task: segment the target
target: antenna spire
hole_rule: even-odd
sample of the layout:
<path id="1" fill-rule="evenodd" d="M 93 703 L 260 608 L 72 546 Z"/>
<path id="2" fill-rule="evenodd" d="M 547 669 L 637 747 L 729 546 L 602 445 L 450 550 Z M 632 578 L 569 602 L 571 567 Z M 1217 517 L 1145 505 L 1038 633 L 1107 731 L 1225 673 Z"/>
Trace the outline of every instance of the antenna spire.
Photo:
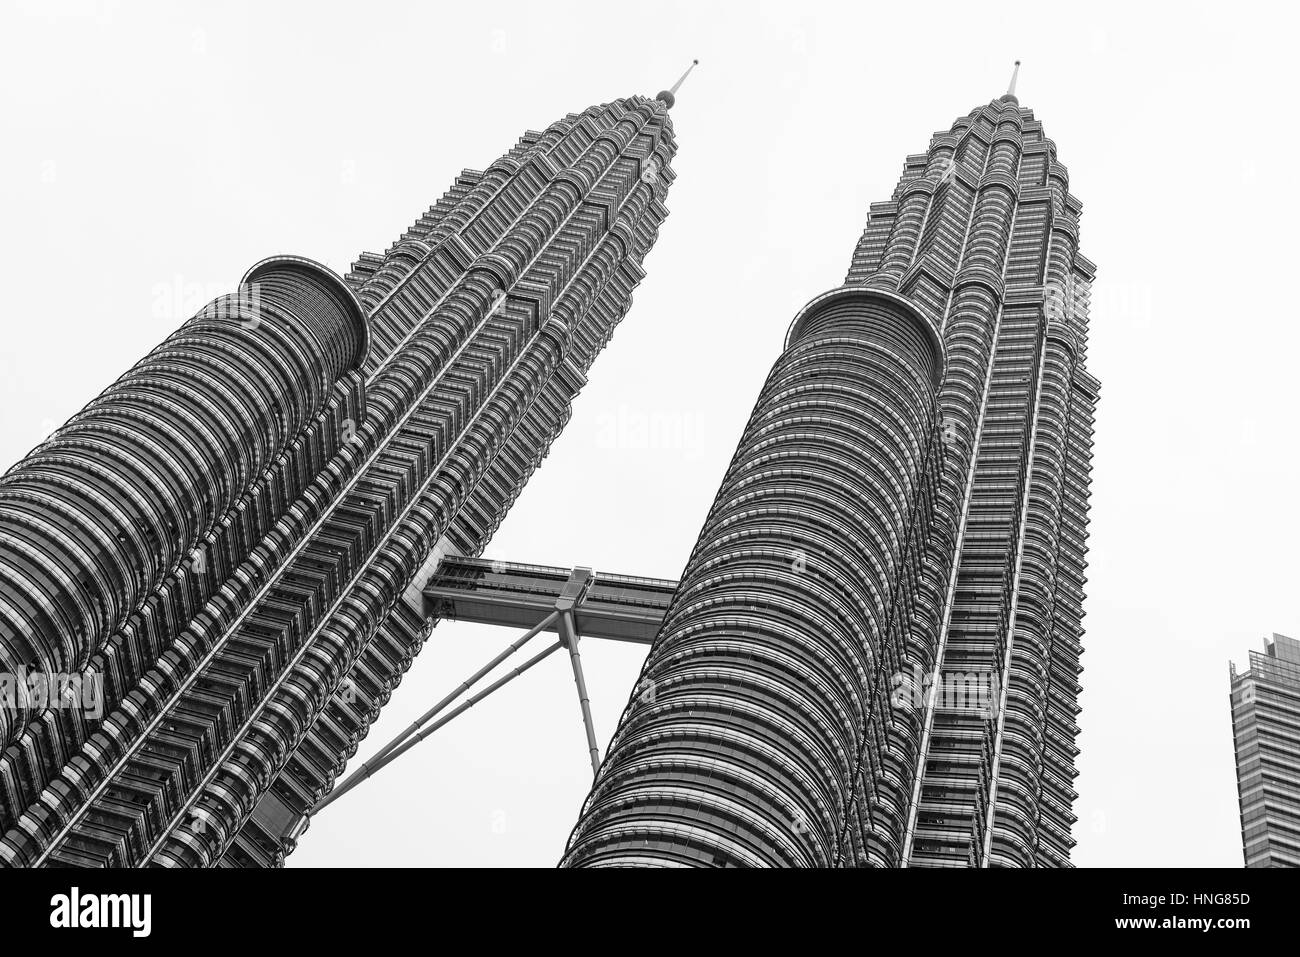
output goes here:
<path id="1" fill-rule="evenodd" d="M 699 64 L 699 59 L 694 59 L 691 64 L 671 88 L 665 91 L 661 91 L 655 98 L 665 103 L 667 108 L 671 109 L 675 102 L 676 93 L 693 70 Z"/>
<path id="2" fill-rule="evenodd" d="M 1001 98 L 1004 100 L 1010 100 L 1018 102 L 1016 95 L 1016 88 L 1021 61 L 1017 59 L 1014 63 L 1014 67 L 1007 93 Z"/>

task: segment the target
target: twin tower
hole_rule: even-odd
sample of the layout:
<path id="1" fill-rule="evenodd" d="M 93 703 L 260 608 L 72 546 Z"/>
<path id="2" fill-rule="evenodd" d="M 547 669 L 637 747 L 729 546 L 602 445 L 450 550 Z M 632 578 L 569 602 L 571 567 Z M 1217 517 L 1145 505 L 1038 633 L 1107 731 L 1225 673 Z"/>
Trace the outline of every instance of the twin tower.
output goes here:
<path id="1" fill-rule="evenodd" d="M 485 171 L 468 171 L 383 254 L 363 253 L 345 278 L 307 259 L 282 255 L 253 266 L 237 290 L 198 313 L 0 478 L 0 862 L 20 866 L 264 866 L 282 863 L 302 819 L 323 800 L 432 630 L 418 591 L 442 554 L 479 555 L 562 427 L 594 361 L 627 311 L 666 210 L 676 144 L 669 114 L 675 90 L 598 105 L 525 136 Z M 814 299 L 794 319 L 648 654 L 640 686 L 624 713 L 566 850 L 565 866 L 1068 866 L 1091 447 L 1097 382 L 1085 371 L 1090 263 L 1078 251 L 1080 205 L 1041 125 L 1010 93 L 971 112 L 910 157 L 891 200 L 873 205 L 843 285 Z M 74 707 L 58 693 L 94 686 L 97 707 Z"/>

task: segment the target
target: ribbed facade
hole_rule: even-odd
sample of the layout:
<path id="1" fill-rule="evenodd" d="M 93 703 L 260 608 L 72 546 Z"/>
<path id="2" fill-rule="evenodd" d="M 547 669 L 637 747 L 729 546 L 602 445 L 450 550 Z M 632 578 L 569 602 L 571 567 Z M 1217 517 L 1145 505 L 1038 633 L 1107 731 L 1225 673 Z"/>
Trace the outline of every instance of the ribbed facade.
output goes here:
<path id="1" fill-rule="evenodd" d="M 443 552 L 479 553 L 567 420 L 587 371 L 625 313 L 662 220 L 675 144 L 665 102 L 633 96 L 573 114 L 521 142 L 484 172 L 469 171 L 383 255 L 363 254 L 345 281 L 308 261 L 282 256 L 253 268 L 238 291 L 204 309 L 0 480 L 0 666 L 7 672 L 82 672 L 102 680 L 105 710 L 100 720 L 79 709 L 24 704 L 0 713 L 0 861 L 16 865 L 268 865 L 283 861 L 304 814 L 326 793 L 429 634 L 419 595 L 420 575 Z"/>
<path id="2" fill-rule="evenodd" d="M 1087 504 L 1096 382 L 1084 369 L 1091 264 L 1078 251 L 1079 204 L 1039 122 L 1010 95 L 976 110 L 933 139 L 927 152 L 909 158 L 891 202 L 874 205 L 843 287 L 815 300 L 798 316 L 738 447 L 565 854 L 567 866 L 1059 866 L 1069 863 Z M 969 694 L 938 693 L 956 679 Z"/>
<path id="3" fill-rule="evenodd" d="M 1279 634 L 1266 639 L 1264 652 L 1251 652 L 1249 669 L 1239 672 L 1232 666 L 1230 674 L 1230 699 L 1245 867 L 1300 867 L 1300 641 Z"/>

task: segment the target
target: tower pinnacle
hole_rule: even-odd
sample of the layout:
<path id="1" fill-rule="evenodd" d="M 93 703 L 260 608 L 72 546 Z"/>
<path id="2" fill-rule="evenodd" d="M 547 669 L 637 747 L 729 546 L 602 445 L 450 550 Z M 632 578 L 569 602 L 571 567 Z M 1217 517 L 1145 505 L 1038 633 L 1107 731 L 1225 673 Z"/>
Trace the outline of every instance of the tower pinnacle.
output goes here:
<path id="1" fill-rule="evenodd" d="M 1016 95 L 1016 87 L 1021 60 L 1015 60 L 1012 77 L 1006 94 L 1000 99 L 1005 102 L 1014 102 L 1018 103 L 1018 99 Z"/>
<path id="2" fill-rule="evenodd" d="M 675 103 L 675 95 L 683 83 L 695 67 L 699 63 L 698 59 L 694 59 L 692 63 L 670 89 L 657 94 L 656 99 L 664 102 L 667 108 L 671 109 Z"/>

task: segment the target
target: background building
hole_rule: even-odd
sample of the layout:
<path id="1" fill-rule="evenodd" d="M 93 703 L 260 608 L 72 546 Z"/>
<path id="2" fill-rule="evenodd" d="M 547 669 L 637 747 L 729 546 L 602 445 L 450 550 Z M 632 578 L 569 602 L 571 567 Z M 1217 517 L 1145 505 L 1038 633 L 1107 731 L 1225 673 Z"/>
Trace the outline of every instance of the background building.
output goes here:
<path id="1" fill-rule="evenodd" d="M 798 314 L 748 423 L 563 859 L 570 866 L 669 864 L 712 866 L 1064 866 L 1070 850 L 1086 522 L 1096 381 L 1085 369 L 1091 263 L 1078 251 L 1080 205 L 1041 123 L 1017 99 L 1012 89 L 935 136 L 926 152 L 909 157 L 891 201 L 874 205 L 843 286 L 815 299 Z"/>
<path id="2" fill-rule="evenodd" d="M 0 711 L 0 861 L 17 865 L 268 864 L 281 860 L 306 809 L 325 794 L 430 632 L 418 586 L 444 553 L 478 554 L 563 426 L 592 362 L 626 312 L 662 219 L 675 145 L 665 96 L 613 100 L 530 133 L 485 171 L 467 171 L 384 255 L 362 254 L 345 281 L 308 260 L 280 256 L 252 268 L 238 291 L 205 308 L 0 478 L 0 672 L 93 675 L 103 688 L 103 716 L 23 694 Z"/>
<path id="3" fill-rule="evenodd" d="M 1300 641 L 1278 634 L 1264 640 L 1264 652 L 1251 651 L 1249 669 L 1239 672 L 1230 664 L 1230 697 L 1245 867 L 1300 867 Z"/>

